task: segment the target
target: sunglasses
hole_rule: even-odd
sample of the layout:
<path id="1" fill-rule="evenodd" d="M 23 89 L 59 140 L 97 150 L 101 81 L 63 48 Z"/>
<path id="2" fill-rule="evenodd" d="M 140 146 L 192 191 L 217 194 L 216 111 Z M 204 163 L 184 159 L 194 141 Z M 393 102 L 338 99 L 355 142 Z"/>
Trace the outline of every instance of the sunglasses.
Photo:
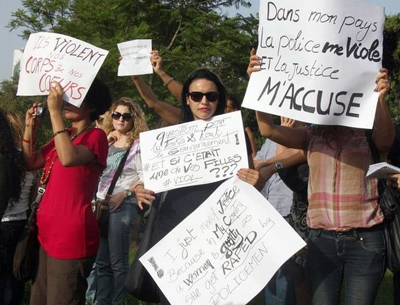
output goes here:
<path id="1" fill-rule="evenodd" d="M 219 93 L 217 92 L 209 92 L 205 93 L 199 92 L 189 92 L 188 95 L 194 102 L 201 102 L 204 96 L 206 96 L 206 99 L 210 102 L 215 102 L 217 101 L 219 97 Z"/>
<path id="2" fill-rule="evenodd" d="M 123 119 L 123 121 L 130 121 L 133 117 L 134 116 L 130 113 L 124 113 L 122 114 L 118 112 L 114 111 L 115 112 L 112 112 L 111 116 L 113 119 L 118 120 L 122 117 Z"/>

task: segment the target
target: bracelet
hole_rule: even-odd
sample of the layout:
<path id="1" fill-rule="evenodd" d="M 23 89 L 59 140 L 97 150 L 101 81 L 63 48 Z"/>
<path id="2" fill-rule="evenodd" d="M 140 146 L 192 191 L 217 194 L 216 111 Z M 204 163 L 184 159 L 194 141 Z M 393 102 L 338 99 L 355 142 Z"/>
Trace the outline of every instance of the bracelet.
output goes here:
<path id="1" fill-rule="evenodd" d="M 67 132 L 68 128 L 64 128 L 63 130 L 58 131 L 53 134 L 53 138 L 59 134 L 66 132 Z"/>
<path id="2" fill-rule="evenodd" d="M 134 186 L 133 191 L 134 193 L 136 189 L 136 188 L 140 186 L 143 187 L 144 187 L 144 184 L 140 183 L 138 183 Z"/>
<path id="3" fill-rule="evenodd" d="M 25 143 L 29 143 L 27 144 L 31 143 L 31 141 L 24 139 L 21 140 Z"/>
<path id="4" fill-rule="evenodd" d="M 168 87 L 173 80 L 174 82 L 174 78 L 173 77 L 169 77 L 171 78 L 165 83 L 164 84 L 165 87 Z"/>

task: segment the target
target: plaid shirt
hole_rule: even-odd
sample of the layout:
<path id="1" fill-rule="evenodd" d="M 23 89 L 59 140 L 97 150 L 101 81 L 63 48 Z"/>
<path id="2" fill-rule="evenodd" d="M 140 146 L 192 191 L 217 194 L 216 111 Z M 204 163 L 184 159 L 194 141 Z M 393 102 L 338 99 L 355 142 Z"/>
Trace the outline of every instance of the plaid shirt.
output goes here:
<path id="1" fill-rule="evenodd" d="M 354 135 L 340 148 L 333 140 L 328 144 L 325 139 L 320 136 L 311 136 L 308 152 L 308 161 L 310 168 L 309 184 L 308 188 L 309 206 L 307 214 L 307 223 L 310 228 L 319 228 L 330 230 L 344 231 L 355 228 L 366 228 L 371 227 L 382 222 L 384 218 L 383 214 L 378 205 L 377 179 L 366 179 L 365 176 L 369 166 L 372 162 L 372 156 L 364 130 L 355 130 Z"/>

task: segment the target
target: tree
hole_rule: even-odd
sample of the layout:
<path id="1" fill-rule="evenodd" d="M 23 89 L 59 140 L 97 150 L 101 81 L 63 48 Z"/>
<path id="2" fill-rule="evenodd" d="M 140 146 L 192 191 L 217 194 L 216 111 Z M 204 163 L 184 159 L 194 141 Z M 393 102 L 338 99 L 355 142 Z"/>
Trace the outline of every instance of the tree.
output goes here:
<path id="1" fill-rule="evenodd" d="M 385 67 L 389 70 L 389 74 L 391 79 L 391 87 L 388 96 L 388 101 L 391 113 L 394 120 L 398 123 L 400 122 L 400 13 L 392 16 L 387 16 L 385 24 L 384 39 L 383 67 Z"/>
<path id="2" fill-rule="evenodd" d="M 219 8 L 233 6 L 250 6 L 250 2 L 241 0 L 183 0 L 177 1 L 133 0 L 76 0 L 72 1 L 60 0 L 24 0 L 23 4 L 25 8 L 14 13 L 9 24 L 10 29 L 25 28 L 23 34 L 26 39 L 31 32 L 44 31 L 51 31 L 71 36 L 108 50 L 109 53 L 98 75 L 110 86 L 114 96 L 128 95 L 141 102 L 129 78 L 117 78 L 118 54 L 117 43 L 140 38 L 150 38 L 153 42 L 153 48 L 160 50 L 165 61 L 164 69 L 182 83 L 191 72 L 201 67 L 207 67 L 221 76 L 229 91 L 243 95 L 247 85 L 246 69 L 251 45 L 256 41 L 258 21 L 254 16 L 244 17 L 240 15 L 232 18 L 215 13 Z M 145 77 L 160 98 L 171 103 L 176 103 L 157 77 Z M 148 113 L 149 126 L 153 126 L 159 118 Z M 252 118 L 254 122 L 254 116 L 247 116 Z"/>

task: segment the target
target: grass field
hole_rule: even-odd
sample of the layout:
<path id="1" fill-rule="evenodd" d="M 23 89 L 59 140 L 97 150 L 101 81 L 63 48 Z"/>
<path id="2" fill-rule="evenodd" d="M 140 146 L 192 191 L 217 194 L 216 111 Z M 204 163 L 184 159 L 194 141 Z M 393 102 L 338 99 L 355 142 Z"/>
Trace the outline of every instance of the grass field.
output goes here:
<path id="1" fill-rule="evenodd" d="M 387 271 L 384 279 L 381 284 L 376 300 L 375 305 L 389 305 L 393 304 L 393 289 L 392 282 L 393 276 L 391 272 Z M 129 295 L 125 299 L 124 305 L 152 305 L 152 303 L 142 302 Z M 261 293 L 255 297 L 248 305 L 264 305 L 263 295 Z M 30 284 L 28 283 L 26 288 L 25 293 L 23 304 L 29 304 L 29 298 Z M 344 300 L 339 303 L 344 305 Z M 302 305 L 301 303 L 297 305 Z"/>

